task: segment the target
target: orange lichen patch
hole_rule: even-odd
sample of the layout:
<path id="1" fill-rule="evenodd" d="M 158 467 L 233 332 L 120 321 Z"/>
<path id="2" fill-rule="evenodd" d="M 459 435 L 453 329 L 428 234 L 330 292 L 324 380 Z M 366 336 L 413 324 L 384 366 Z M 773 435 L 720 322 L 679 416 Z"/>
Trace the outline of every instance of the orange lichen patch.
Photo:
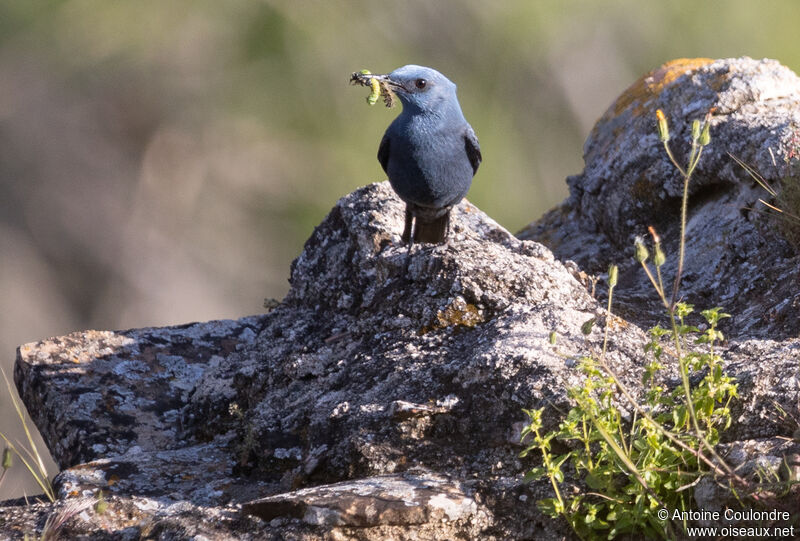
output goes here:
<path id="1" fill-rule="evenodd" d="M 613 314 L 609 314 L 606 320 L 606 324 L 611 331 L 618 331 L 623 330 L 629 327 L 630 325 L 627 321 Z"/>
<path id="2" fill-rule="evenodd" d="M 443 310 L 437 311 L 436 320 L 432 325 L 423 327 L 420 331 L 421 335 L 436 329 L 441 329 L 453 326 L 462 326 L 472 328 L 485 320 L 477 306 L 468 303 L 463 299 L 459 297 L 452 302 Z"/>
<path id="3" fill-rule="evenodd" d="M 642 112 L 638 109 L 652 97 L 657 95 L 667 86 L 681 76 L 694 71 L 715 61 L 709 58 L 680 58 L 668 62 L 641 77 L 622 93 L 611 108 L 613 116 L 617 116 L 633 104 L 637 104 L 637 113 Z"/>
<path id="4" fill-rule="evenodd" d="M 443 310 L 437 313 L 437 326 L 443 328 L 454 325 L 473 327 L 484 320 L 478 308 L 472 304 L 454 302 Z"/>

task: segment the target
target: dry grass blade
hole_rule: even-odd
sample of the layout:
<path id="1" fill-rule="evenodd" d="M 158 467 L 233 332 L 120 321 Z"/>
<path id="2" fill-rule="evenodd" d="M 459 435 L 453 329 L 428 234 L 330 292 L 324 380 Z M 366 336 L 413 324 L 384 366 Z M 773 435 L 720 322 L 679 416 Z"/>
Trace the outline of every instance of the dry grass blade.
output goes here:
<path id="1" fill-rule="evenodd" d="M 728 155 L 748 173 L 754 180 L 772 196 L 776 198 L 777 193 L 761 174 L 752 167 L 733 154 L 728 151 Z"/>
<path id="2" fill-rule="evenodd" d="M 91 507 L 94 501 L 92 498 L 84 498 L 80 499 L 75 499 L 71 500 L 58 510 L 52 513 L 47 519 L 41 534 L 39 541 L 55 541 L 60 538 L 61 531 L 68 520 L 85 510 Z"/>
<path id="3" fill-rule="evenodd" d="M 797 180 L 789 176 L 782 181 L 783 187 L 780 193 L 774 189 L 758 171 L 731 153 L 727 153 L 738 164 L 766 191 L 776 200 L 776 204 L 772 204 L 761 198 L 757 201 L 773 212 L 762 212 L 755 209 L 747 208 L 767 215 L 779 218 L 783 221 L 786 227 L 785 232 L 788 239 L 796 244 L 800 241 L 800 232 L 797 231 L 797 227 L 800 223 L 800 216 L 786 209 L 794 209 L 798 207 L 798 193 L 800 193 L 796 186 Z"/>
<path id="4" fill-rule="evenodd" d="M 1 432 L 0 437 L 5 441 L 7 446 L 18 456 L 50 501 L 55 501 L 55 492 L 49 480 L 48 473 L 28 426 L 24 412 L 14 395 L 14 391 L 9 380 L 6 375 L 4 370 L 0 369 L 1 373 L 6 385 L 8 393 L 25 433 L 27 441 L 27 447 L 20 444 L 20 448 L 27 454 L 30 460 L 26 459 L 25 455 Z"/>

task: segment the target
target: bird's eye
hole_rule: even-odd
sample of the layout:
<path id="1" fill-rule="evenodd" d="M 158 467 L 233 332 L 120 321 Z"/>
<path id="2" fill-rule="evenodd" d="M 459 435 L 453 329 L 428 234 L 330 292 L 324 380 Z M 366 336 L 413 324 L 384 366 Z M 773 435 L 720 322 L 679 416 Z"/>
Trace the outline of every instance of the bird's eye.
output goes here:
<path id="1" fill-rule="evenodd" d="M 419 89 L 421 90 L 427 87 L 427 81 L 424 79 L 420 78 L 415 81 L 415 86 Z"/>

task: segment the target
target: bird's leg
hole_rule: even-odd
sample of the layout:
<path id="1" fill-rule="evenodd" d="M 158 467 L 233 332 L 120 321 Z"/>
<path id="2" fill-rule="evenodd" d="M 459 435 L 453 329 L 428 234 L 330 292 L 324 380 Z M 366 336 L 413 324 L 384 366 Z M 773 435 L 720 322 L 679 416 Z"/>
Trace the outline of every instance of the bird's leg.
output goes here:
<path id="1" fill-rule="evenodd" d="M 411 247 L 413 244 L 413 228 L 414 218 L 409 206 L 407 204 L 405 214 L 405 222 L 404 231 L 402 237 L 403 242 L 408 245 L 408 249 L 406 252 L 404 268 L 404 275 L 408 278 L 411 259 Z"/>
<path id="2" fill-rule="evenodd" d="M 413 215 L 410 209 L 407 204 L 405 214 L 405 224 L 404 231 L 402 235 L 402 239 L 403 243 L 413 244 L 413 237 L 412 233 L 413 223 Z"/>
<path id="3" fill-rule="evenodd" d="M 450 230 L 450 226 L 451 210 L 448 210 L 446 215 L 445 215 L 444 238 L 444 243 L 447 244 L 448 242 Z"/>

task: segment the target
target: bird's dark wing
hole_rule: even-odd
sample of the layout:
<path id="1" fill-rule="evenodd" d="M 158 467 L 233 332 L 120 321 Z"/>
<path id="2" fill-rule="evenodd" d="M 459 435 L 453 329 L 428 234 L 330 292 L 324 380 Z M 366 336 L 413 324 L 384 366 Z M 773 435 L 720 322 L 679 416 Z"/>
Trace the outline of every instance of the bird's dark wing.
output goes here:
<path id="1" fill-rule="evenodd" d="M 389 135 L 385 134 L 382 139 L 378 151 L 378 160 L 382 167 L 384 171 L 388 173 L 388 166 L 390 146 L 390 140 Z"/>
<path id="2" fill-rule="evenodd" d="M 465 148 L 468 158 L 473 169 L 473 175 L 477 172 L 479 166 L 482 160 L 482 157 L 478 140 L 472 128 L 468 126 L 464 134 Z"/>

